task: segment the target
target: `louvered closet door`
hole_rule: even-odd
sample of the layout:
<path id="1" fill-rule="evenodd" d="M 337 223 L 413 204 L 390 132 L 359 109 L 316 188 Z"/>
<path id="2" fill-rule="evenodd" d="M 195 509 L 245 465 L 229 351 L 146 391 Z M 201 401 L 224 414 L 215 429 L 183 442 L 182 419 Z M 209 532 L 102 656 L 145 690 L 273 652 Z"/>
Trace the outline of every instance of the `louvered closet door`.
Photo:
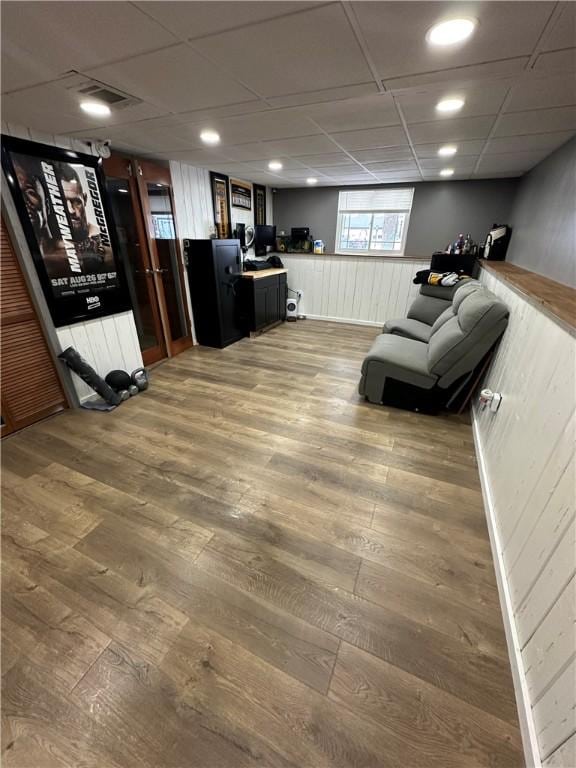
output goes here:
<path id="1" fill-rule="evenodd" d="M 1 346 L 0 357 L 2 436 L 39 420 L 68 406 L 25 282 L 3 221 L 1 225 L 0 256 L 0 337 Z"/>

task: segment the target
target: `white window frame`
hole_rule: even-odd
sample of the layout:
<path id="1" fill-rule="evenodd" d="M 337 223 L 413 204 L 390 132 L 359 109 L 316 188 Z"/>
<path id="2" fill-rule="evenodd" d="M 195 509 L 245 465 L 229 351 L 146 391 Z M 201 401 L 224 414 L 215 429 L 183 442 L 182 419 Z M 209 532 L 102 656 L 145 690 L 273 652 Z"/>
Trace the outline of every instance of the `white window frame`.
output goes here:
<path id="1" fill-rule="evenodd" d="M 362 190 L 362 194 L 375 193 L 375 197 L 385 198 L 387 194 L 392 200 L 396 192 L 409 193 L 410 199 L 409 206 L 403 207 L 380 207 L 386 204 L 384 200 L 377 204 L 379 207 L 364 208 L 346 207 L 345 196 L 350 194 L 351 190 L 341 190 L 339 194 L 335 246 L 335 253 L 339 255 L 376 256 L 391 258 L 402 258 L 405 254 L 407 236 L 413 202 L 414 188 L 395 188 L 383 191 L 379 189 L 369 189 Z M 405 219 L 400 250 L 368 249 L 361 250 L 355 249 L 347 249 L 340 246 L 344 216 L 348 214 L 371 214 L 370 235 L 368 242 L 371 243 L 373 220 L 374 215 L 383 213 L 405 213 Z"/>

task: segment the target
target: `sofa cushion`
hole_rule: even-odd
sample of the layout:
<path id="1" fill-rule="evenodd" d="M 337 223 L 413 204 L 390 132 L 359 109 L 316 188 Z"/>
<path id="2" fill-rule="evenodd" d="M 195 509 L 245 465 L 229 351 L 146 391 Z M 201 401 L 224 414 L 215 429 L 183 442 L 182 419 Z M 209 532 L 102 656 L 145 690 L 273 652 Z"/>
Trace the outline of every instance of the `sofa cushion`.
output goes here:
<path id="1" fill-rule="evenodd" d="M 386 321 L 383 330 L 384 333 L 389 333 L 427 343 L 430 337 L 432 330 L 432 326 L 414 319 L 406 318 L 392 320 Z"/>
<path id="2" fill-rule="evenodd" d="M 457 312 L 462 301 L 470 295 L 483 287 L 479 281 L 475 280 L 467 280 L 458 285 L 456 288 L 452 302 L 452 309 L 455 314 Z"/>
<path id="3" fill-rule="evenodd" d="M 363 362 L 362 371 L 364 376 L 374 375 L 383 381 L 388 377 L 427 389 L 432 387 L 437 380 L 437 376 L 430 374 L 428 370 L 427 351 L 429 345 L 425 343 L 391 334 L 382 334 L 377 337 Z"/>
<path id="4" fill-rule="evenodd" d="M 442 312 L 451 305 L 451 301 L 445 299 L 419 294 L 413 301 L 407 313 L 407 317 L 427 324 L 431 326 Z"/>
<path id="5" fill-rule="evenodd" d="M 454 312 L 451 305 L 437 318 L 430 330 L 430 335 L 435 332 L 446 322 L 454 316 Z M 428 341 L 430 337 L 429 335 Z"/>
<path id="6" fill-rule="evenodd" d="M 459 285 L 451 286 L 432 285 L 425 283 L 420 286 L 420 295 L 426 296 L 444 300 L 444 301 L 451 302 L 453 298 L 455 290 L 460 286 Z"/>

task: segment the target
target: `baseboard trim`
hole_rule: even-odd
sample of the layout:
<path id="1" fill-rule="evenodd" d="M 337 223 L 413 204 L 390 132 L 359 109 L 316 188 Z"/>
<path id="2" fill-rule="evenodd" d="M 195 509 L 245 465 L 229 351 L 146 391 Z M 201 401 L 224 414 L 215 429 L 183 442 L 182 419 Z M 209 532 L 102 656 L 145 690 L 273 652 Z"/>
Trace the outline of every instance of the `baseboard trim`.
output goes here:
<path id="1" fill-rule="evenodd" d="M 475 409 L 472 409 L 472 419 L 473 435 L 486 517 L 500 601 L 518 711 L 526 768 L 542 768 L 529 694 L 523 667 L 522 657 L 514 617 L 511 598 L 505 571 L 501 544 L 497 526 L 495 512 Z"/>
<path id="2" fill-rule="evenodd" d="M 315 315 L 304 313 L 307 319 L 339 323 L 381 328 L 383 327 L 383 322 L 379 322 L 369 321 L 347 318 L 334 317 L 330 316 Z"/>

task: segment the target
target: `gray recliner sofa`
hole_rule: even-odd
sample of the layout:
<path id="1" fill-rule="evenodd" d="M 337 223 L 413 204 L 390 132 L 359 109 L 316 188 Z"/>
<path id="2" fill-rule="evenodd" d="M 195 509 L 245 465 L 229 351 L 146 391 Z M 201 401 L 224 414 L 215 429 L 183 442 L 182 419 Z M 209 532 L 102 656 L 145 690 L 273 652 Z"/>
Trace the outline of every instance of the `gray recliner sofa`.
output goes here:
<path id="1" fill-rule="evenodd" d="M 424 284 L 420 288 L 419 294 L 412 303 L 405 318 L 387 320 L 383 327 L 383 333 L 390 333 L 425 342 L 429 340 L 432 327 L 439 316 L 447 309 L 452 306 L 452 302 L 455 292 L 467 286 L 475 286 L 474 290 L 482 284 L 478 280 L 468 279 L 452 287 L 437 286 Z"/>
<path id="2" fill-rule="evenodd" d="M 431 325 L 413 316 L 402 320 L 388 321 L 384 327 L 385 332 L 377 337 L 363 363 L 359 391 L 371 403 L 387 403 L 416 410 L 434 412 L 448 403 L 466 382 L 505 330 L 509 314 L 508 308 L 492 293 L 475 280 L 462 282 L 454 291 L 452 301 L 436 318 Z"/>

